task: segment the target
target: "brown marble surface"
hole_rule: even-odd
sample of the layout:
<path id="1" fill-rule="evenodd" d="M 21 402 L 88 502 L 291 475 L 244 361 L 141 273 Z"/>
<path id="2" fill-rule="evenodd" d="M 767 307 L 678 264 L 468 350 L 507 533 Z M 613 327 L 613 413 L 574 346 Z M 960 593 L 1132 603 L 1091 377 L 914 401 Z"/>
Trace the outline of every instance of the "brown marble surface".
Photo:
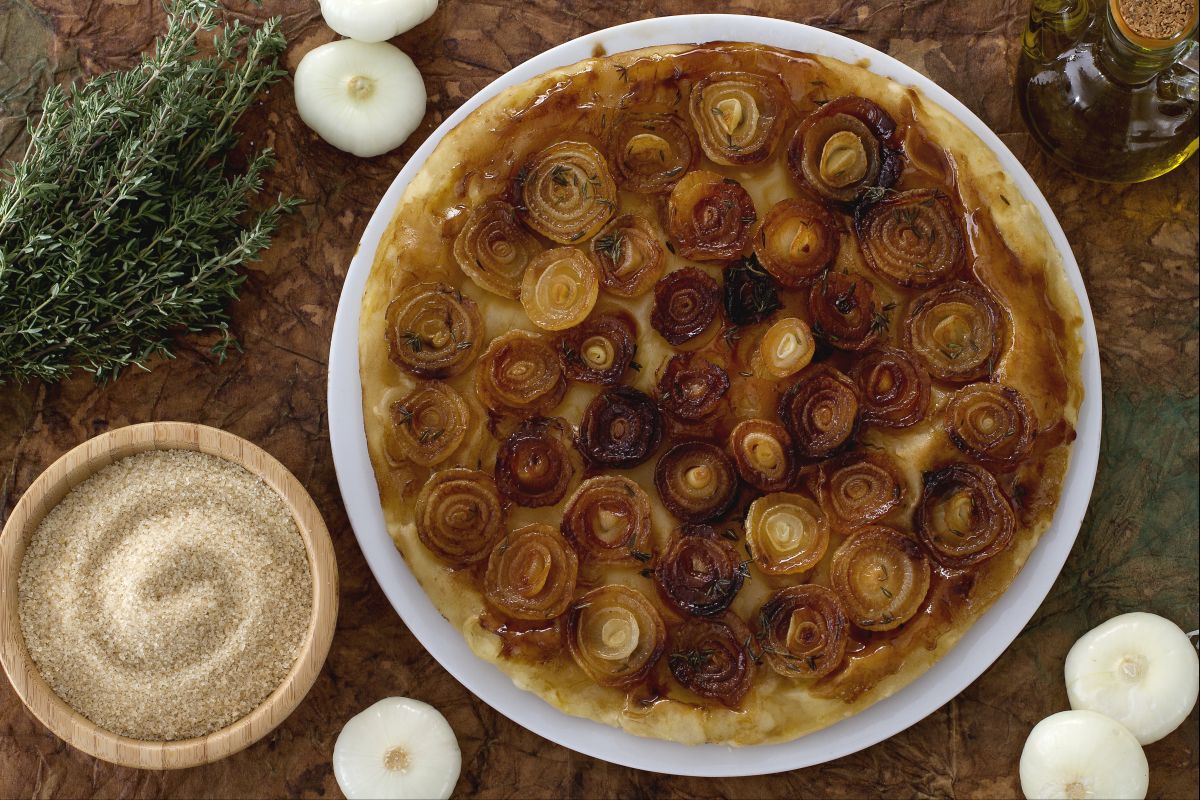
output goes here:
<path id="1" fill-rule="evenodd" d="M 463 748 L 462 797 L 1017 797 L 1017 762 L 1025 735 L 1040 718 L 1068 707 L 1060 669 L 1074 638 L 1111 615 L 1135 609 L 1163 613 L 1189 630 L 1197 627 L 1197 158 L 1167 177 L 1141 186 L 1113 187 L 1079 181 L 1046 161 L 1030 144 L 1012 99 L 1011 82 L 1027 0 L 530 0 L 520 3 L 444 0 L 434 19 L 397 40 L 424 72 L 431 105 L 421 129 L 400 152 L 358 161 L 322 143 L 298 121 L 286 78 L 247 120 L 248 137 L 270 144 L 281 158 L 268 188 L 311 199 L 287 225 L 264 260 L 253 268 L 233 320 L 245 351 L 219 366 L 203 342 L 184 342 L 177 359 L 98 388 L 85 376 L 54 386 L 0 386 L 0 505 L 6 513 L 38 473 L 63 451 L 104 429 L 149 420 L 188 420 L 219 426 L 259 443 L 295 472 L 321 507 L 335 540 L 342 578 L 341 619 L 326 668 L 306 701 L 277 731 L 243 753 L 206 767 L 170 773 L 136 772 L 94 760 L 62 744 L 27 713 L 6 683 L 0 680 L 0 797 L 340 797 L 329 763 L 334 740 L 345 719 L 384 695 L 418 696 L 445 711 Z M 767 777 L 714 780 L 674 778 L 617 767 L 579 755 L 521 729 L 469 694 L 422 650 L 395 615 L 363 562 L 340 502 L 328 444 L 324 380 L 335 303 L 355 244 L 378 199 L 410 153 L 455 108 L 499 74 L 556 43 L 633 18 L 702 11 L 752 13 L 804 21 L 848 35 L 895 56 L 935 79 L 982 117 L 1022 159 L 1050 200 L 1080 260 L 1099 328 L 1104 383 L 1105 441 L 1092 508 L 1062 577 L 1027 629 L 989 670 L 957 698 L 906 732 L 859 753 L 816 768 Z M 24 119 L 48 84 L 128 64 L 161 27 L 162 11 L 157 0 L 0 0 L 0 152 L 19 157 Z M 1152 797 L 1197 797 L 1200 774 L 1195 710 L 1180 730 L 1148 749 Z M 335 37 L 323 24 L 315 0 L 264 0 L 262 9 L 240 1 L 234 7 L 248 20 L 281 14 L 290 40 L 289 69 L 308 50 Z"/>

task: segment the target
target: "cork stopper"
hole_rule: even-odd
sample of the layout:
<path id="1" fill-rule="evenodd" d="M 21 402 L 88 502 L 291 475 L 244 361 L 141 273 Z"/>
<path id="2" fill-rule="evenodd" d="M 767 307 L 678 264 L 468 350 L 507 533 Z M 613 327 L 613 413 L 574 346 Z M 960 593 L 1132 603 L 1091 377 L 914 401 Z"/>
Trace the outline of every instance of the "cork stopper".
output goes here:
<path id="1" fill-rule="evenodd" d="M 1114 0 L 1113 5 L 1118 13 L 1118 20 L 1127 31 L 1134 34 L 1138 38 L 1160 42 L 1167 42 L 1177 39 L 1191 31 L 1195 27 L 1197 11 L 1197 0 Z"/>

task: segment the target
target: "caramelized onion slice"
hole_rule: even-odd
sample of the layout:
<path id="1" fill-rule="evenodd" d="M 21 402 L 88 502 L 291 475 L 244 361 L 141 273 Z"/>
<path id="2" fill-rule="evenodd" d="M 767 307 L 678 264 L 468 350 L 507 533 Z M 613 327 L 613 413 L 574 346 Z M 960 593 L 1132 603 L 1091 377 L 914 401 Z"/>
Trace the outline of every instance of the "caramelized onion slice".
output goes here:
<path id="1" fill-rule="evenodd" d="M 693 85 L 689 99 L 689 113 L 704 152 L 713 163 L 724 165 L 744 165 L 761 163 L 770 157 L 783 131 L 790 106 L 787 89 L 777 76 L 742 72 L 721 72 L 709 75 Z"/>
<path id="2" fill-rule="evenodd" d="M 855 363 L 851 375 L 859 389 L 861 418 L 864 422 L 895 428 L 909 427 L 925 418 L 930 403 L 930 378 L 925 369 L 906 351 L 881 346 L 868 352 Z"/>
<path id="3" fill-rule="evenodd" d="M 781 284 L 790 288 L 797 288 L 808 284 L 820 277 L 834 260 L 840 248 L 841 236 L 834 218 L 824 206 L 806 198 L 790 198 L 781 201 L 771 208 L 759 229 L 754 251 L 760 263 Z"/>
<path id="4" fill-rule="evenodd" d="M 585 479 L 568 502 L 563 512 L 562 531 L 586 560 L 601 563 L 614 563 L 647 560 L 651 552 L 651 508 L 648 495 L 634 481 L 621 476 L 603 475 Z"/>
<path id="5" fill-rule="evenodd" d="M 645 294 L 662 275 L 664 264 L 663 248 L 655 230 L 645 218 L 634 214 L 624 214 L 613 219 L 590 243 L 590 258 L 598 266 L 600 282 L 607 291 L 618 297 L 631 298 Z"/>
<path id="6" fill-rule="evenodd" d="M 584 241 L 595 235 L 612 216 L 617 204 L 616 186 L 603 155 L 590 144 L 572 141 L 563 141 L 550 146 L 533 156 L 516 178 L 516 193 L 519 198 L 518 211 L 524 223 L 535 231 L 560 244 L 571 244 Z"/>
<path id="7" fill-rule="evenodd" d="M 790 168 L 797 180 L 809 186 L 825 199 L 842 203 L 858 202 L 871 188 L 892 186 L 898 178 L 902 167 L 899 138 L 894 120 L 874 102 L 855 96 L 845 96 L 826 103 L 809 115 L 799 126 L 792 140 L 788 154 Z"/>
<path id="8" fill-rule="evenodd" d="M 637 347 L 637 323 L 629 314 L 620 311 L 598 315 L 590 318 L 580 326 L 573 328 L 560 337 L 558 345 L 560 359 L 566 375 L 571 379 L 583 382 L 607 385 L 617 384 L 632 363 Z"/>
<path id="9" fill-rule="evenodd" d="M 645 596 L 630 587 L 618 584 L 610 584 L 594 589 L 581 597 L 568 614 L 567 647 L 577 665 L 597 684 L 612 687 L 627 687 L 643 679 L 662 655 L 666 642 L 666 625 L 658 611 Z"/>
<path id="10" fill-rule="evenodd" d="M 578 561 L 575 552 L 557 530 L 545 524 L 529 524 L 507 535 L 494 547 L 489 558 L 484 581 L 485 596 L 490 603 L 509 617 L 526 620 L 548 620 L 562 615 L 571 604 L 577 581 Z"/>
<path id="11" fill-rule="evenodd" d="M 781 589 L 770 598 L 760 611 L 758 635 L 766 661 L 782 676 L 790 678 L 821 678 L 833 672 L 843 662 L 850 633 L 848 617 L 836 593 L 826 587 L 814 584 L 802 584 Z"/>
<path id="12" fill-rule="evenodd" d="M 729 376 L 725 369 L 703 357 L 692 353 L 675 354 L 668 362 L 657 386 L 660 407 L 667 413 L 679 419 L 694 421 L 710 416 L 718 409 L 730 386 Z"/>
<path id="13" fill-rule="evenodd" d="M 676 241 L 678 254 L 684 258 L 700 261 L 711 260 L 729 260 L 741 256 L 746 250 L 756 217 L 753 201 L 748 192 L 735 180 L 704 170 L 696 170 L 686 175 L 673 189 L 668 204 L 669 225 L 672 238 Z"/>
<path id="14" fill-rule="evenodd" d="M 945 280 L 961 269 L 965 262 L 965 244 L 957 214 L 946 195 L 937 189 L 918 189 L 895 195 L 871 206 L 856 216 L 855 229 L 864 258 L 877 273 L 903 286 L 910 287 L 926 287 Z"/>
<path id="15" fill-rule="evenodd" d="M 716 282 L 700 269 L 693 267 L 686 267 L 667 274 L 654 285 L 654 303 L 651 315 L 651 325 L 669 343 L 677 346 L 697 337 L 711 326 L 716 318 L 719 305 L 720 290 Z"/>
<path id="16" fill-rule="evenodd" d="M 405 289 L 388 306 L 385 316 L 386 324 L 385 331 L 391 360 L 403 369 L 417 376 L 428 378 L 444 378 L 456 375 L 468 368 L 477 354 L 483 331 L 481 320 L 475 303 L 450 286 L 439 283 L 419 283 Z"/>
<path id="17" fill-rule="evenodd" d="M 792 440 L 785 428 L 777 423 L 760 418 L 740 421 L 732 431 L 729 438 L 729 448 L 739 474 L 743 480 L 764 492 L 774 492 L 789 488 L 795 476 L 795 465 Z"/>
<path id="18" fill-rule="evenodd" d="M 504 440 L 498 452 L 495 467 L 496 485 L 503 496 L 520 506 L 537 507 L 553 505 L 563 498 L 576 470 L 570 458 L 570 430 L 564 422 L 558 419 L 536 418 L 524 422 Z"/>
<path id="19" fill-rule="evenodd" d="M 808 323 L 796 317 L 788 317 L 779 320 L 771 325 L 764 333 L 751 359 L 755 372 L 761 377 L 768 379 L 781 379 L 795 374 L 809 365 L 815 353 L 816 345 L 813 335 Z"/>
<path id="20" fill-rule="evenodd" d="M 670 637 L 668 656 L 668 665 L 672 674 L 681 685 L 700 696 L 716 700 L 730 707 L 738 707 L 753 683 L 755 675 L 755 661 L 748 648 L 752 635 L 746 625 L 734 613 L 727 613 L 719 618 L 695 618 L 686 620 L 673 631 Z"/>
<path id="21" fill-rule="evenodd" d="M 830 527 L 825 514 L 812 499 L 799 494 L 778 492 L 764 495 L 751 504 L 745 521 L 746 541 L 755 562 L 762 571 L 772 574 L 788 574 L 809 572 L 820 562 L 829 547 Z"/>
<path id="22" fill-rule="evenodd" d="M 627 112 L 619 113 L 614 123 L 609 137 L 608 152 L 614 175 L 622 188 L 636 193 L 653 194 L 669 191 L 682 176 L 693 169 L 698 158 L 700 150 L 694 134 L 684 122 L 673 114 Z"/>
<path id="23" fill-rule="evenodd" d="M 1002 465 L 1015 463 L 1028 454 L 1037 430 L 1032 408 L 1019 391 L 1010 387 L 987 383 L 978 383 L 962 387 L 953 397 L 946 409 L 945 427 L 952 442 L 962 451 L 983 462 Z"/>
<path id="24" fill-rule="evenodd" d="M 753 257 L 727 267 L 724 271 L 724 306 L 727 320 L 734 326 L 745 326 L 761 321 L 782 306 L 774 280 L 762 268 Z"/>
<path id="25" fill-rule="evenodd" d="M 880 452 L 863 451 L 848 454 L 822 463 L 819 470 L 819 494 L 822 506 L 839 527 L 844 529 L 857 528 L 880 519 L 897 507 L 902 501 L 905 493 L 896 464 L 890 457 Z"/>
<path id="26" fill-rule="evenodd" d="M 683 615 L 711 616 L 721 614 L 729 607 L 748 574 L 733 543 L 719 535 L 710 525 L 685 525 L 675 533 L 667 550 L 660 558 L 655 569 L 655 581 L 660 595 L 665 603 Z"/>
<path id="27" fill-rule="evenodd" d="M 964 464 L 953 464 L 925 475 L 923 496 L 916 515 L 918 533 L 940 564 L 953 569 L 970 567 L 996 555 L 1007 547 L 1014 535 L 1015 522 L 1013 509 L 991 473 L 979 466 Z"/>
<path id="28" fill-rule="evenodd" d="M 450 386 L 438 380 L 419 385 L 402 399 L 391 405 L 391 427 L 387 445 L 389 454 L 398 460 L 407 460 L 424 467 L 430 467 L 445 461 L 463 441 L 470 423 L 470 415 L 465 400 Z"/>
<path id="29" fill-rule="evenodd" d="M 416 529 L 421 542 L 436 556 L 451 567 L 461 568 L 485 559 L 504 532 L 505 515 L 500 497 L 492 477 L 476 470 L 454 468 L 434 473 L 421 489 L 416 501 Z"/>
<path id="30" fill-rule="evenodd" d="M 677 444 L 665 453 L 658 461 L 655 472 L 655 484 L 664 506 L 681 521 L 697 523 L 711 520 L 726 514 L 736 499 L 738 480 L 735 466 L 719 447 L 706 442 L 689 441 Z"/>
<path id="31" fill-rule="evenodd" d="M 562 247 L 545 251 L 532 261 L 523 276 L 520 298 L 527 315 L 534 324 L 543 329 L 555 331 L 581 324 L 593 310 L 599 294 L 599 276 L 595 265 L 580 251 L 574 248 Z"/>
<path id="32" fill-rule="evenodd" d="M 830 272 L 820 281 L 814 283 L 808 296 L 813 328 L 817 335 L 835 348 L 848 351 L 859 351 L 871 345 L 887 327 L 888 319 L 876 302 L 874 285 L 864 276 Z"/>
<path id="33" fill-rule="evenodd" d="M 931 569 L 928 556 L 917 542 L 894 529 L 883 526 L 870 526 L 859 529 L 848 536 L 834 553 L 831 563 L 830 582 L 842 601 L 853 624 L 864 630 L 881 631 L 894 629 L 913 617 L 920 608 L 928 592 L 931 578 Z"/>
<path id="34" fill-rule="evenodd" d="M 653 400 L 642 392 L 627 386 L 618 386 L 603 390 L 586 407 L 578 431 L 577 446 L 590 463 L 598 467 L 629 468 L 646 461 L 657 448 L 662 436 L 662 418 Z"/>
<path id="35" fill-rule="evenodd" d="M 907 346 L 934 377 L 948 381 L 967 382 L 987 376 L 992 370 L 994 361 L 999 355 L 1002 342 L 1001 313 L 996 303 L 985 289 L 978 285 L 964 282 L 951 282 L 921 295 L 911 306 L 904 332 Z"/>
<path id="36" fill-rule="evenodd" d="M 831 454 L 848 442 L 855 430 L 858 411 L 857 391 L 853 383 L 841 372 L 825 363 L 810 368 L 801 373 L 798 380 L 780 399 L 779 415 L 792 438 L 798 455 L 810 459 L 823 458 Z"/>
<path id="37" fill-rule="evenodd" d="M 524 416 L 536 416 L 548 412 L 561 402 L 566 392 L 567 382 L 555 350 L 552 346 L 537 336 L 524 331 L 514 330 L 500 336 L 493 340 L 481 358 L 476 373 L 476 391 L 481 402 L 488 408 L 499 413 L 513 413 Z"/>
<path id="38" fill-rule="evenodd" d="M 519 225 L 514 207 L 502 200 L 490 200 L 470 212 L 463 228 L 455 240 L 453 250 L 456 261 L 463 273 L 482 289 L 513 300 L 519 297 L 522 278 L 527 266 L 542 249 L 536 238 Z"/>

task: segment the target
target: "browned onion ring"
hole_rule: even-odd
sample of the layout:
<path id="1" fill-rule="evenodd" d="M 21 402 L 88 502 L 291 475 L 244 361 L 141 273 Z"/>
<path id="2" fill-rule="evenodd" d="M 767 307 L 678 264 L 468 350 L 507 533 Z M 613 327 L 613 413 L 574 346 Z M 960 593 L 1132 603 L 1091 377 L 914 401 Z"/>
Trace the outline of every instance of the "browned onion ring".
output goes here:
<path id="1" fill-rule="evenodd" d="M 662 436 L 662 418 L 653 400 L 638 390 L 625 386 L 618 386 L 603 390 L 586 407 L 578 429 L 577 446 L 590 463 L 598 467 L 629 468 L 646 461 L 657 448 Z"/>
<path id="2" fill-rule="evenodd" d="M 685 176 L 673 189 L 668 204 L 668 213 L 671 236 L 676 241 L 676 250 L 681 257 L 698 261 L 729 260 L 741 256 L 746 250 L 757 217 L 753 201 L 748 192 L 735 180 L 704 170 L 696 170 Z"/>
<path id="3" fill-rule="evenodd" d="M 630 366 L 637 348 L 637 323 L 630 315 L 622 311 L 594 314 L 582 324 L 565 332 L 558 340 L 559 357 L 566 375 L 573 380 L 604 385 L 618 384 Z"/>
<path id="4" fill-rule="evenodd" d="M 773 206 L 764 219 L 755 242 L 754 252 L 762 266 L 781 284 L 790 288 L 805 286 L 821 276 L 836 257 L 840 248 L 841 238 L 835 219 L 824 206 L 805 198 L 787 198 Z"/>
<path id="5" fill-rule="evenodd" d="M 738 707 L 753 683 L 755 675 L 755 661 L 747 648 L 752 636 L 746 625 L 732 612 L 720 618 L 690 618 L 673 630 L 670 640 L 668 663 L 671 673 L 681 685 L 698 695 L 719 701 L 730 707 Z"/>
<path id="6" fill-rule="evenodd" d="M 830 565 L 830 584 L 842 601 L 852 622 L 861 629 L 873 631 L 892 630 L 913 617 L 921 607 L 928 592 L 931 576 L 929 557 L 917 542 L 894 529 L 879 525 L 860 528 L 845 539 L 834 554 Z"/>
<path id="7" fill-rule="evenodd" d="M 660 458 L 655 470 L 655 484 L 663 504 L 676 517 L 686 522 L 700 523 L 720 517 L 732 507 L 737 495 L 738 479 L 735 466 L 720 448 L 706 442 L 689 441 L 676 444 Z"/>
<path id="8" fill-rule="evenodd" d="M 863 422 L 896 428 L 908 427 L 924 419 L 929 408 L 930 396 L 930 378 L 924 368 L 905 351 L 887 347 L 880 347 L 867 352 L 855 362 L 851 375 L 859 390 L 860 402 L 860 415 Z"/>
<path id="9" fill-rule="evenodd" d="M 918 534 L 941 565 L 954 569 L 971 567 L 996 555 L 1008 546 L 1014 536 L 1015 522 L 1013 509 L 991 473 L 979 466 L 964 464 L 953 464 L 925 475 L 923 497 L 915 515 Z"/>
<path id="10" fill-rule="evenodd" d="M 777 76 L 742 72 L 721 72 L 708 75 L 693 85 L 689 99 L 689 113 L 705 154 L 717 165 L 743 165 L 761 163 L 770 157 L 785 127 L 790 107 L 787 88 Z"/>
<path id="11" fill-rule="evenodd" d="M 770 598 L 760 611 L 758 636 L 767 662 L 783 677 L 814 679 L 828 675 L 840 666 L 845 656 L 850 631 L 848 618 L 836 593 L 826 587 L 815 584 L 802 584 L 781 589 Z"/>
<path id="12" fill-rule="evenodd" d="M 589 591 L 572 608 L 568 616 L 567 641 L 569 651 L 578 666 L 596 683 L 605 686 L 621 688 L 629 686 L 644 679 L 664 652 L 666 640 L 666 625 L 658 611 L 640 592 L 620 584 L 609 584 Z"/>
<path id="13" fill-rule="evenodd" d="M 760 418 L 740 421 L 730 433 L 729 447 L 739 474 L 743 480 L 765 493 L 784 490 L 790 486 L 795 476 L 795 463 L 792 440 L 786 429 L 777 423 Z"/>
<path id="14" fill-rule="evenodd" d="M 1003 334 L 1000 309 L 986 290 L 975 284 L 958 281 L 943 285 L 920 296 L 911 306 L 904 332 L 906 346 L 922 363 L 933 377 L 948 381 L 967 382 L 987 376 L 992 370 L 1001 348 Z"/>
<path id="15" fill-rule="evenodd" d="M 610 221 L 590 243 L 589 255 L 599 269 L 600 282 L 608 292 L 618 297 L 631 298 L 646 294 L 662 275 L 664 264 L 664 252 L 656 231 L 644 217 L 632 214 L 624 214 Z"/>
<path id="16" fill-rule="evenodd" d="M 682 176 L 693 169 L 701 151 L 692 130 L 674 114 L 627 112 L 619 114 L 614 122 L 608 141 L 608 152 L 614 175 L 622 188 L 637 193 L 650 194 L 668 192 Z"/>
<path id="17" fill-rule="evenodd" d="M 884 517 L 902 502 L 905 492 L 895 462 L 882 452 L 862 451 L 847 454 L 822 463 L 819 469 L 819 494 L 822 506 L 834 521 L 844 529 L 856 528 L 876 521 Z"/>
<path id="18" fill-rule="evenodd" d="M 720 303 L 720 289 L 716 282 L 701 270 L 694 267 L 686 267 L 669 273 L 657 282 L 654 289 L 654 304 L 651 314 L 651 325 L 670 344 L 678 346 L 698 336 L 710 327 L 716 318 Z"/>
<path id="19" fill-rule="evenodd" d="M 387 447 L 389 455 L 399 461 L 407 460 L 424 467 L 430 467 L 445 461 L 463 442 L 472 419 L 465 401 L 451 386 L 438 380 L 419 385 L 402 399 L 391 405 L 391 425 L 388 435 Z"/>
<path id="20" fill-rule="evenodd" d="M 830 272 L 813 284 L 808 297 L 814 334 L 838 349 L 850 351 L 863 350 L 875 342 L 886 328 L 888 323 L 875 300 L 875 288 L 865 276 Z"/>
<path id="21" fill-rule="evenodd" d="M 830 537 L 829 523 L 824 512 L 807 496 L 795 493 L 777 492 L 764 495 L 751 503 L 745 521 L 746 542 L 757 566 L 765 573 L 778 575 L 806 573 L 815 568 L 824 556 L 828 548 Z"/>
<path id="22" fill-rule="evenodd" d="M 703 357 L 692 353 L 675 354 L 667 363 L 657 386 L 660 409 L 677 418 L 692 421 L 703 419 L 712 415 L 720 406 L 730 386 L 729 376 L 725 369 Z"/>
<path id="23" fill-rule="evenodd" d="M 483 472 L 460 468 L 454 468 L 434 473 L 421 489 L 416 501 L 416 529 L 421 542 L 438 558 L 452 567 L 461 568 L 485 559 L 504 532 L 505 512 L 493 479 Z"/>
<path id="24" fill-rule="evenodd" d="M 554 348 L 542 339 L 525 331 L 515 330 L 501 335 L 492 341 L 481 358 L 476 373 L 476 393 L 483 405 L 498 413 L 513 413 L 524 416 L 536 416 L 548 412 L 561 402 L 566 392 L 567 381 Z"/>
<path id="25" fill-rule="evenodd" d="M 562 615 L 571 604 L 577 580 L 578 562 L 575 552 L 557 530 L 545 524 L 529 524 L 502 538 L 491 552 L 484 581 L 484 593 L 489 602 L 507 616 L 525 620 L 548 620 Z"/>
<path id="26" fill-rule="evenodd" d="M 857 389 L 842 372 L 826 364 L 812 366 L 801 372 L 798 380 L 780 399 L 779 414 L 795 445 L 797 454 L 804 458 L 814 459 L 827 457 L 850 441 L 855 431 L 858 409 Z"/>
<path id="27" fill-rule="evenodd" d="M 856 216 L 854 227 L 864 258 L 874 271 L 904 287 L 926 287 L 950 278 L 964 266 L 966 257 L 966 248 L 957 213 L 944 193 L 935 189 L 919 189 L 897 194 L 871 206 Z"/>
<path id="28" fill-rule="evenodd" d="M 536 238 L 519 225 L 514 207 L 501 200 L 490 200 L 471 211 L 454 244 L 454 257 L 463 273 L 482 289 L 513 300 L 518 298 L 523 275 L 527 266 L 542 249 Z"/>
<path id="29" fill-rule="evenodd" d="M 560 244 L 573 244 L 585 241 L 595 235 L 612 216 L 617 206 L 616 185 L 603 155 L 590 144 L 572 141 L 563 141 L 549 146 L 533 156 L 518 174 L 515 183 L 515 194 L 518 198 L 517 210 L 525 224 L 535 231 Z"/>
<path id="30" fill-rule="evenodd" d="M 710 525 L 685 525 L 675 533 L 669 547 L 659 560 L 655 570 L 655 581 L 660 596 L 667 605 L 684 615 L 711 616 L 723 613 L 730 606 L 746 578 L 746 569 L 733 543 L 719 535 Z"/>
<path id="31" fill-rule="evenodd" d="M 459 374 L 468 368 L 477 354 L 483 333 L 483 326 L 475 303 L 450 286 L 439 283 L 418 283 L 402 291 L 387 307 L 385 334 L 388 342 L 390 359 L 400 367 L 417 376 L 428 378 L 445 378 Z"/>
<path id="32" fill-rule="evenodd" d="M 874 102 L 857 96 L 846 96 L 827 102 L 810 114 L 798 127 L 788 150 L 788 163 L 794 177 L 826 199 L 841 203 L 858 202 L 873 189 L 877 191 L 893 186 L 899 177 L 903 163 L 900 153 L 901 141 L 894 120 Z"/>
<path id="33" fill-rule="evenodd" d="M 571 434 L 566 424 L 560 419 L 535 418 L 524 422 L 504 440 L 498 452 L 495 467 L 496 485 L 503 496 L 520 506 L 537 507 L 553 505 L 563 498 L 574 475 L 575 468 L 571 461 L 569 445 Z"/>
<path id="34" fill-rule="evenodd" d="M 965 386 L 954 395 L 946 409 L 945 427 L 952 442 L 962 451 L 983 462 L 1002 465 L 1015 463 L 1028 454 L 1037 431 L 1037 427 L 1032 408 L 1021 393 L 1013 388 L 996 384 L 978 383 Z"/>
<path id="35" fill-rule="evenodd" d="M 648 560 L 645 556 L 651 555 L 651 509 L 649 497 L 635 482 L 622 476 L 603 475 L 589 478 L 582 483 L 567 503 L 563 513 L 562 531 L 585 559 L 599 563 L 615 563 Z"/>

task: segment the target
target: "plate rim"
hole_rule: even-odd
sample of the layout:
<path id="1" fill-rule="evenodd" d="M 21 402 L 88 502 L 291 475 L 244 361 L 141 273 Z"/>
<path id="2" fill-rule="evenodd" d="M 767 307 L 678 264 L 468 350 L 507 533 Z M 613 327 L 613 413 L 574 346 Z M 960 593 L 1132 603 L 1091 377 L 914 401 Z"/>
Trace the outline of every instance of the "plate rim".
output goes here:
<path id="1" fill-rule="evenodd" d="M 594 758 L 646 771 L 698 777 L 730 777 L 769 774 L 820 764 L 868 748 L 911 727 L 960 694 L 1004 653 L 1048 596 L 1075 542 L 1090 500 L 1099 458 L 1102 404 L 1098 344 L 1093 315 L 1080 270 L 1061 225 L 1034 180 L 997 135 L 959 100 L 921 73 L 890 56 L 841 34 L 779 18 L 731 14 L 694 14 L 638 20 L 586 34 L 538 54 L 495 79 L 448 116 L 406 162 L 374 210 L 349 267 L 338 304 L 329 350 L 327 398 L 331 449 L 343 503 L 360 548 L 378 584 L 409 630 L 446 671 L 494 710 L 537 735 Z M 593 720 L 569 715 L 515 684 L 500 668 L 477 657 L 423 591 L 388 535 L 366 443 L 358 365 L 358 332 L 362 294 L 379 244 L 405 189 L 443 137 L 471 112 L 507 87 L 592 56 L 598 46 L 610 54 L 650 46 L 712 41 L 748 42 L 829 56 L 853 63 L 864 59 L 868 70 L 919 89 L 968 127 L 990 148 L 1026 199 L 1034 205 L 1062 258 L 1068 281 L 1080 303 L 1084 344 L 1081 367 L 1084 395 L 1067 473 L 1053 521 L 1007 590 L 932 667 L 890 696 L 837 723 L 789 742 L 741 747 L 713 744 L 689 745 L 638 736 Z"/>

